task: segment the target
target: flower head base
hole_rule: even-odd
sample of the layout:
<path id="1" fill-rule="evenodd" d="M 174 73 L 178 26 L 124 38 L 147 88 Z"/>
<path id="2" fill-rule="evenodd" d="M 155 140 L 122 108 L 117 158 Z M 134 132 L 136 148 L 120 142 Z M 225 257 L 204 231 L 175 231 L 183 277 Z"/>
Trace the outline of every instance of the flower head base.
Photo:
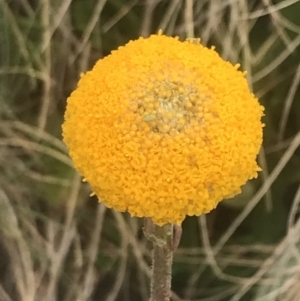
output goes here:
<path id="1" fill-rule="evenodd" d="M 257 176 L 258 168 L 256 158 L 262 142 L 262 121 L 263 109 L 249 89 L 243 73 L 238 71 L 238 67 L 222 60 L 214 50 L 206 48 L 193 40 L 182 42 L 175 38 L 164 36 L 159 34 L 133 41 L 115 51 L 110 55 L 98 61 L 92 70 L 81 77 L 77 89 L 69 96 L 63 129 L 64 140 L 68 147 L 76 168 L 88 181 L 99 198 L 108 206 L 120 211 L 128 210 L 133 216 L 151 217 L 156 224 L 175 223 L 180 224 L 187 215 L 198 215 L 211 211 L 222 199 L 232 197 L 240 192 L 240 188 L 247 180 Z"/>

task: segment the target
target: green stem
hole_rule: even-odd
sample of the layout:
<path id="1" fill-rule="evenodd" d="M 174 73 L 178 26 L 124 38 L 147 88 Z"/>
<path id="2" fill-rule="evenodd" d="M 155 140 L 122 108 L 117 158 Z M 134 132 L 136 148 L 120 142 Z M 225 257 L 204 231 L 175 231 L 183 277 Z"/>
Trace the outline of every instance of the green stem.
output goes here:
<path id="1" fill-rule="evenodd" d="M 161 227 L 153 224 L 152 221 L 147 220 L 145 224 L 145 236 L 153 242 L 152 272 L 151 285 L 151 296 L 150 301 L 169 301 L 171 296 L 171 274 L 172 270 L 173 248 L 173 225 L 169 224 L 165 225 Z"/>

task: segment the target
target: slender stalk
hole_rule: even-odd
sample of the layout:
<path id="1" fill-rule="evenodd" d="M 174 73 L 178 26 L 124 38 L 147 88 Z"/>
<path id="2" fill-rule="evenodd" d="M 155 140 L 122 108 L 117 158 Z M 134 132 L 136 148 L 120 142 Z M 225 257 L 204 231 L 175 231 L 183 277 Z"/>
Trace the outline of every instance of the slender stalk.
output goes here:
<path id="1" fill-rule="evenodd" d="M 153 255 L 152 264 L 153 262 L 152 271 L 151 296 L 150 301 L 169 301 L 171 296 L 171 276 L 173 255 L 173 251 L 171 248 L 172 234 L 173 226 L 169 224 L 162 227 L 155 226 L 155 236 L 159 239 L 157 243 L 154 243 Z"/>
<path id="2" fill-rule="evenodd" d="M 145 234 L 147 238 L 153 242 L 152 272 L 151 285 L 151 294 L 150 301 L 169 301 L 171 296 L 171 273 L 172 269 L 173 249 L 173 225 L 169 224 L 165 225 L 161 227 L 154 224 L 148 218 L 145 222 Z"/>

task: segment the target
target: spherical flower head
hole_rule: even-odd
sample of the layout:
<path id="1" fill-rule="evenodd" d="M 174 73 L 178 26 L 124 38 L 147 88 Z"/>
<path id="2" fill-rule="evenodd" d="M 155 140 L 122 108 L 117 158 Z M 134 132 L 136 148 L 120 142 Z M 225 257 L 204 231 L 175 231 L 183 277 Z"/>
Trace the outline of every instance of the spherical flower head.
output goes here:
<path id="1" fill-rule="evenodd" d="M 223 199 L 232 197 L 240 192 L 240 188 L 250 179 L 256 177 L 259 170 L 256 158 L 262 143 L 262 121 L 263 109 L 250 91 L 243 73 L 230 63 L 222 60 L 216 52 L 201 45 L 198 40 L 193 39 L 182 42 L 175 38 L 158 34 L 132 41 L 97 62 L 93 69 L 82 76 L 76 89 L 68 99 L 63 128 L 63 136 L 77 170 L 85 177 L 100 200 L 107 206 L 119 211 L 128 211 L 132 216 L 149 217 L 157 224 L 174 223 L 180 224 L 187 215 L 199 215 L 209 212 Z"/>

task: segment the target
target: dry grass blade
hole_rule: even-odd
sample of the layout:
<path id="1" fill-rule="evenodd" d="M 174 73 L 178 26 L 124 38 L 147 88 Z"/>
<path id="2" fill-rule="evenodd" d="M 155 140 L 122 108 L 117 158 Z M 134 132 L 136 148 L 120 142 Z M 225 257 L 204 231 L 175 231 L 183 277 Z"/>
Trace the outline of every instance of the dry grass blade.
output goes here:
<path id="1" fill-rule="evenodd" d="M 242 212 L 238 217 L 231 225 L 227 231 L 225 232 L 216 245 L 214 249 L 214 254 L 217 254 L 220 250 L 223 247 L 230 237 L 243 221 L 270 188 L 273 183 L 277 178 L 280 173 L 289 161 L 294 153 L 300 145 L 300 131 L 293 140 L 291 144 L 284 154 L 279 162 L 272 172 L 271 172 L 269 177 L 266 181 L 261 188 L 248 204 Z"/>
<path id="2" fill-rule="evenodd" d="M 91 239 L 88 255 L 88 261 L 89 259 L 87 271 L 84 276 L 83 287 L 80 298 L 80 300 L 88 300 L 90 297 L 94 289 L 94 286 L 96 282 L 95 276 L 95 272 L 94 268 L 101 237 L 101 233 L 103 226 L 104 220 L 104 216 L 106 209 L 107 208 L 103 205 L 99 205 L 97 210 L 96 221 Z"/>

